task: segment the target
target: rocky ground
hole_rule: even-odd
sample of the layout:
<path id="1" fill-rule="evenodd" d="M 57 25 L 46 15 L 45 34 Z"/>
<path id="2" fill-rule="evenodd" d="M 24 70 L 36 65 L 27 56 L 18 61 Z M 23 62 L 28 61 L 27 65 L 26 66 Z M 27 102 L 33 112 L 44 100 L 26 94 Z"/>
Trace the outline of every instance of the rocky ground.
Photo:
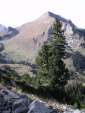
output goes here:
<path id="1" fill-rule="evenodd" d="M 29 95 L 22 94 L 18 94 L 8 90 L 4 88 L 1 88 L 0 91 L 0 113 L 85 113 L 85 110 L 74 109 L 68 106 L 65 106 L 63 105 L 62 109 L 57 109 L 59 108 L 53 109 L 53 107 L 51 106 L 45 105 L 47 104 L 43 102 L 37 99 L 38 100 L 34 100 L 30 99 Z"/>

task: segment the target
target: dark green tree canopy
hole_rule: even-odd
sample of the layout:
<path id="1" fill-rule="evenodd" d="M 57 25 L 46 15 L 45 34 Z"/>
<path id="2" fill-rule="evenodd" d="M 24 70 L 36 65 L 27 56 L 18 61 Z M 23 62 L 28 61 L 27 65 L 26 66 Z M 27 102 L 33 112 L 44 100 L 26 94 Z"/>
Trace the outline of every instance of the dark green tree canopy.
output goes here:
<path id="1" fill-rule="evenodd" d="M 65 65 L 63 61 L 64 60 L 62 60 L 65 55 L 65 39 L 63 35 L 63 32 L 61 30 L 61 23 L 58 21 L 56 21 L 53 26 L 52 31 L 51 38 L 50 36 L 49 41 L 45 42 L 40 51 L 39 52 L 38 56 L 36 60 L 37 66 L 38 64 L 37 76 L 37 80 L 39 84 L 39 85 L 43 85 L 46 86 L 46 85 L 52 88 L 63 88 L 65 84 L 66 84 L 69 77 L 69 74 L 68 69 L 66 69 Z"/>

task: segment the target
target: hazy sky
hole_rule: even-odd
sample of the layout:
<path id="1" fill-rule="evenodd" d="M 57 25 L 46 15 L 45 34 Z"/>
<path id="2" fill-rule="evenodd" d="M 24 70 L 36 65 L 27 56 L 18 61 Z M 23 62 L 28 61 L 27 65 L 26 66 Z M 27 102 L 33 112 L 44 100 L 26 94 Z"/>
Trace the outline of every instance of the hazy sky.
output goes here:
<path id="1" fill-rule="evenodd" d="M 11 26 L 15 27 L 23 24 L 27 22 L 31 21 L 35 19 L 44 13 L 48 11 L 50 11 L 60 15 L 68 19 L 71 19 L 74 23 L 75 24 L 79 27 L 85 28 L 85 0 L 0 0 L 0 24 L 3 24 L 7 26 Z"/>

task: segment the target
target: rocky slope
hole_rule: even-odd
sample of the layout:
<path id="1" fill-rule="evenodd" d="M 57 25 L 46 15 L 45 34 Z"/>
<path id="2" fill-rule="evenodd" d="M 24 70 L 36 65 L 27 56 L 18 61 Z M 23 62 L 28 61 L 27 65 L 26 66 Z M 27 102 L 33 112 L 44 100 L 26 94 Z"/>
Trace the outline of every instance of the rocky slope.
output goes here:
<path id="1" fill-rule="evenodd" d="M 54 14 L 50 12 L 48 12 L 44 14 L 36 20 L 32 22 L 24 24 L 16 29 L 17 32 L 18 30 L 17 34 L 4 42 L 4 50 L 2 52 L 3 56 L 1 57 L 6 56 L 7 63 L 9 63 L 9 61 L 21 62 L 22 61 L 35 63 L 34 62 L 38 52 L 42 45 L 44 41 L 48 40 L 52 31 L 52 26 L 56 19 L 60 21 L 62 24 L 62 30 L 64 31 L 64 35 L 67 43 L 68 44 L 67 49 L 68 55 L 67 53 L 67 58 L 64 60 L 68 68 L 69 66 L 71 71 L 75 71 L 79 73 L 85 71 L 85 31 L 84 29 L 80 29 L 76 26 L 69 20 L 65 19 L 62 17 L 58 15 Z"/>
<path id="2" fill-rule="evenodd" d="M 46 103 L 40 100 L 34 100 L 30 99 L 30 95 L 22 94 L 17 94 L 13 92 L 3 88 L 0 88 L 0 113 L 85 113 L 85 110 L 74 109 L 68 106 L 64 105 L 63 104 L 62 108 L 58 106 L 55 110 L 52 106 L 50 106 L 46 105 Z"/>
<path id="3" fill-rule="evenodd" d="M 6 89 L 1 89 L 0 92 L 0 113 L 59 113 L 57 111 L 53 112 L 55 111 L 51 108 L 50 110 L 50 108 L 45 106 L 44 103 L 37 101 L 39 100 L 34 100 L 34 101 L 30 99 L 29 98 L 28 96 L 14 93 Z"/>

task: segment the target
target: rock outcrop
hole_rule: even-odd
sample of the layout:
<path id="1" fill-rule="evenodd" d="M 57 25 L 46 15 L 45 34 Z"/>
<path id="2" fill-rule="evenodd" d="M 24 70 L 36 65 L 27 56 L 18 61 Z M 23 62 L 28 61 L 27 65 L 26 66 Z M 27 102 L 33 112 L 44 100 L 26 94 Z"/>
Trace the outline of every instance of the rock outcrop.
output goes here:
<path id="1" fill-rule="evenodd" d="M 18 34 L 18 30 L 15 28 L 10 27 L 6 27 L 0 24 L 0 41 L 5 42 L 2 40 L 6 40 L 11 38 L 17 34 Z"/>
<path id="2" fill-rule="evenodd" d="M 0 113 L 53 113 L 50 111 L 54 111 L 50 109 L 45 106 L 44 104 L 37 101 L 35 101 L 31 102 L 29 98 L 25 95 L 20 95 L 12 92 L 6 89 L 1 89 L 0 92 Z"/>
<path id="3" fill-rule="evenodd" d="M 28 109 L 29 102 L 28 101 L 27 97 L 25 96 L 21 96 L 14 93 L 10 91 L 2 89 L 0 92 L 0 113 L 27 113 Z"/>
<path id="4" fill-rule="evenodd" d="M 63 107 L 63 111 L 57 110 L 59 109 L 54 110 L 52 107 L 46 106 L 47 105 L 39 100 L 34 100 L 34 101 L 30 99 L 29 100 L 29 96 L 20 94 L 17 94 L 13 92 L 6 89 L 0 89 L 0 113 L 85 113 L 85 110 L 81 110 L 81 111 L 78 109 L 74 109 L 64 106 Z"/>

